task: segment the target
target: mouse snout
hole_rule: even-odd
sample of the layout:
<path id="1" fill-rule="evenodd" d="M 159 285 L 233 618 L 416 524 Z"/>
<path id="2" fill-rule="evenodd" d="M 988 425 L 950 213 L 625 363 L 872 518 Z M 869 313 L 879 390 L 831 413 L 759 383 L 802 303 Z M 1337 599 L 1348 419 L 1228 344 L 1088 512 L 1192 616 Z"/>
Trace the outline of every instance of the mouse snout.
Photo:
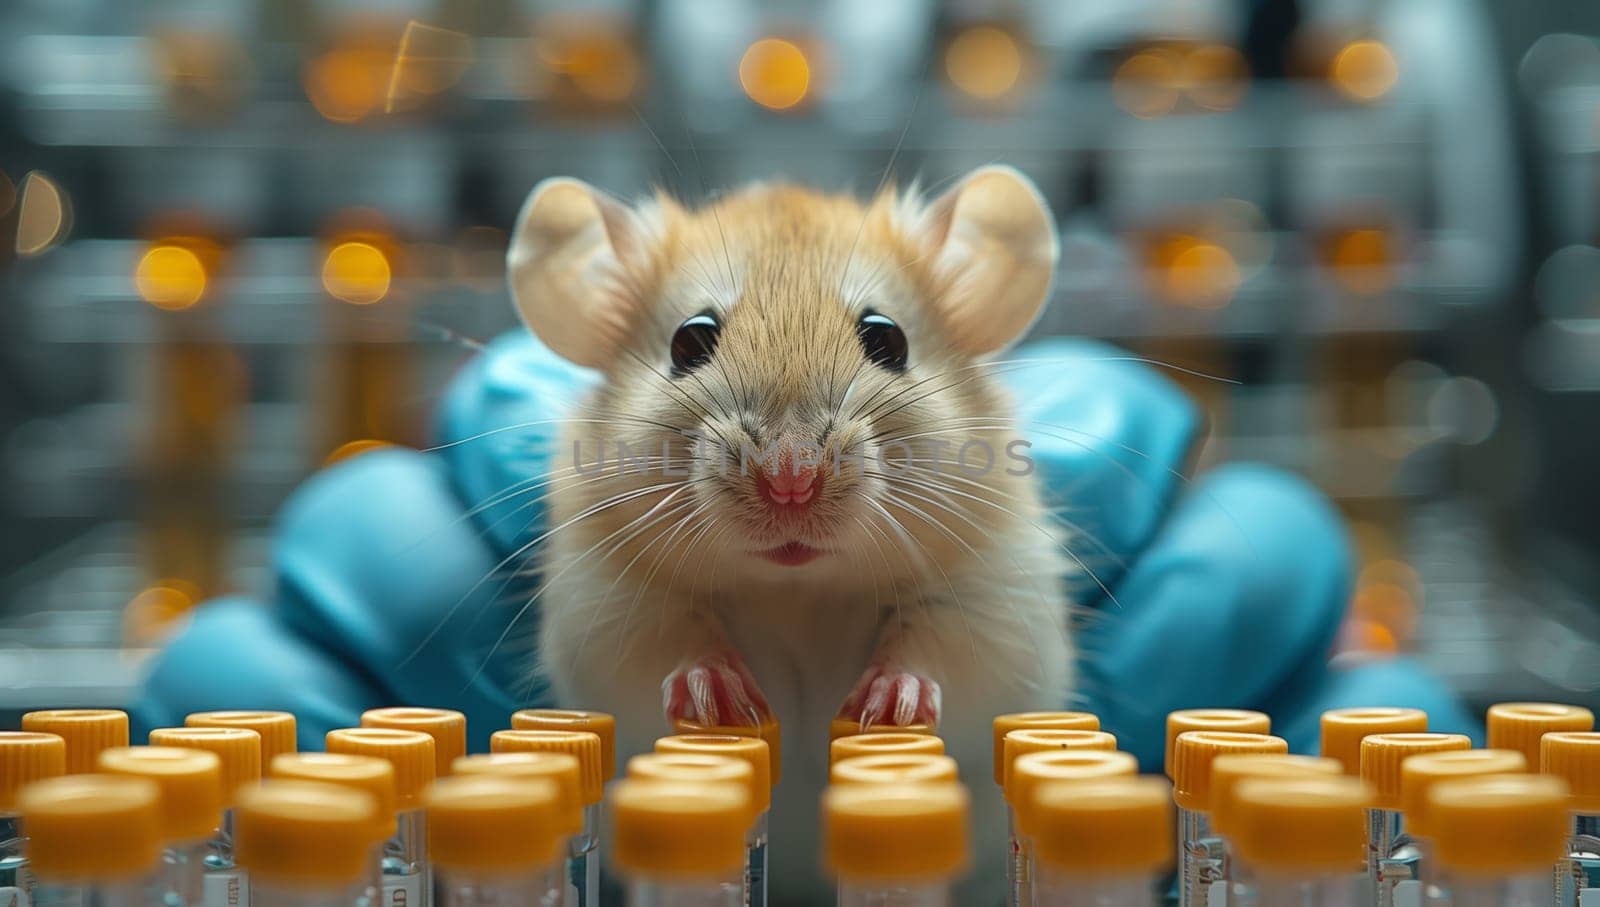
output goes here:
<path id="1" fill-rule="evenodd" d="M 800 462 L 794 458 L 783 458 L 774 468 L 757 471 L 755 478 L 759 493 L 764 500 L 776 505 L 799 506 L 807 504 L 815 498 L 822 482 L 822 476 L 815 465 Z"/>

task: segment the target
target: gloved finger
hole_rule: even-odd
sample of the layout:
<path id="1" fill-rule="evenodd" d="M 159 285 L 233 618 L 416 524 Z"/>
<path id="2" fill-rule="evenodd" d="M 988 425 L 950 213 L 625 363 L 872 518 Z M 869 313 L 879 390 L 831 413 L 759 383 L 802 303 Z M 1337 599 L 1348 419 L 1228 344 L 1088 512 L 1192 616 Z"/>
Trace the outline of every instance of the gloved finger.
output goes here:
<path id="1" fill-rule="evenodd" d="M 1239 465 L 1221 468 L 1194 485 L 1115 592 L 1116 599 L 1088 616 L 1080 636 L 1083 692 L 1111 731 L 1148 766 L 1163 753 L 1165 713 L 1175 709 L 1201 707 L 1255 707 L 1266 700 L 1303 665 L 1320 665 L 1340 623 L 1349 590 L 1349 550 L 1342 524 L 1327 501 L 1297 478 L 1263 466 Z"/>
<path id="2" fill-rule="evenodd" d="M 496 557 L 460 504 L 445 465 L 437 456 L 402 450 L 383 450 L 365 454 L 311 478 L 289 501 L 281 514 L 275 554 L 284 622 L 326 650 L 344 653 L 397 704 L 450 707 L 467 713 L 470 738 L 482 747 L 491 731 L 503 725 L 509 713 L 538 699 L 543 689 L 533 678 L 536 614 L 521 612 L 530 595 L 520 559 Z"/>
<path id="3" fill-rule="evenodd" d="M 597 374 L 564 361 L 526 331 L 516 330 L 494 341 L 451 382 L 438 417 L 438 452 L 449 465 L 461 499 L 474 511 L 474 519 L 485 528 L 487 540 L 497 551 L 510 552 L 530 540 L 542 528 L 550 470 L 573 462 L 573 456 L 556 452 L 561 418 L 569 414 L 572 403 L 598 381 Z"/>
<path id="4" fill-rule="evenodd" d="M 1203 426 L 1200 411 L 1176 385 L 1153 367 L 1112 346 L 1082 339 L 1055 339 L 1027 344 L 995 367 L 1012 390 L 1019 407 L 1018 425 L 1038 471 L 1046 502 L 1073 534 L 1072 553 L 1084 569 L 1072 589 L 1079 603 L 1089 604 L 1102 597 L 1101 586 L 1113 586 L 1133 556 L 1149 542 L 1185 481 L 1184 472 Z"/>
<path id="5" fill-rule="evenodd" d="M 1483 745 L 1484 726 L 1446 685 L 1408 657 L 1336 664 L 1310 678 L 1307 682 L 1281 691 L 1263 706 L 1274 717 L 1274 733 L 1286 738 L 1293 752 L 1317 753 L 1320 746 L 1320 716 L 1325 709 L 1383 706 L 1419 708 L 1429 715 L 1429 730 L 1470 735 L 1477 747 Z"/>
<path id="6" fill-rule="evenodd" d="M 299 747 L 321 751 L 327 730 L 354 725 L 362 711 L 386 702 L 378 686 L 330 653 L 297 636 L 275 620 L 270 607 L 254 601 L 230 597 L 199 606 L 190 622 L 154 659 L 137 701 L 130 709 L 134 743 L 142 743 L 153 727 L 181 726 L 187 713 L 220 709 L 265 709 L 289 711 L 297 716 Z"/>

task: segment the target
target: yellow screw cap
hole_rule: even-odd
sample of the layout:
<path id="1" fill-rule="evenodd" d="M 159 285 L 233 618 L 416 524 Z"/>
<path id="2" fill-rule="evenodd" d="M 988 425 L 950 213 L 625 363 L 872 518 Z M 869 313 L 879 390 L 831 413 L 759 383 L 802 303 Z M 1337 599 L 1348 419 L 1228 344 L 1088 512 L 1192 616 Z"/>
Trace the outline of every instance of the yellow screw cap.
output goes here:
<path id="1" fill-rule="evenodd" d="M 160 790 L 160 811 L 162 815 L 162 838 L 164 842 L 187 842 L 205 839 L 220 825 L 223 803 L 221 761 L 215 754 L 200 750 L 161 746 L 115 747 L 101 752 L 99 762 L 100 769 L 108 774 L 142 777 L 156 783 Z"/>
<path id="2" fill-rule="evenodd" d="M 907 753 L 882 753 L 843 759 L 830 766 L 830 782 L 836 785 L 853 784 L 888 784 L 954 782 L 958 780 L 958 768 L 954 759 L 946 755 Z"/>
<path id="3" fill-rule="evenodd" d="M 957 782 L 925 784 L 861 784 L 831 785 L 823 795 L 823 852 L 826 871 L 838 878 L 852 880 L 938 881 L 953 878 L 965 870 L 969 860 L 969 793 Z"/>
<path id="4" fill-rule="evenodd" d="M 1522 752 L 1530 765 L 1538 765 L 1540 758 L 1540 740 L 1544 734 L 1551 732 L 1581 732 L 1594 730 L 1594 715 L 1589 709 L 1577 706 L 1551 703 L 1525 702 L 1492 704 L 1487 713 L 1487 746 L 1494 749 L 1512 749 Z"/>
<path id="5" fill-rule="evenodd" d="M 607 713 L 583 710 L 537 709 L 525 709 L 515 712 L 511 717 L 511 728 L 519 730 L 581 731 L 595 734 L 600 738 L 601 752 L 598 765 L 601 771 L 602 785 L 615 777 L 617 770 L 615 738 L 615 718 Z"/>
<path id="6" fill-rule="evenodd" d="M 603 739 L 593 732 L 525 729 L 495 731 L 491 737 L 491 753 L 530 752 L 566 753 L 578 759 L 581 773 L 580 795 L 585 806 L 601 802 L 605 782 Z"/>
<path id="7" fill-rule="evenodd" d="M 746 786 L 734 784 L 647 780 L 629 778 L 616 784 L 611 794 L 612 860 L 619 869 L 631 875 L 661 879 L 697 879 L 736 873 L 745 862 L 745 838 L 752 812 Z"/>
<path id="8" fill-rule="evenodd" d="M 781 758 L 782 744 L 781 727 L 777 720 L 768 718 L 758 726 L 707 725 L 679 719 L 673 721 L 673 730 L 675 735 L 722 735 L 758 738 L 766 742 L 769 746 L 772 779 L 774 786 L 781 781 Z"/>
<path id="9" fill-rule="evenodd" d="M 1014 760 L 1004 795 L 1012 807 L 1019 829 L 1031 827 L 1030 812 L 1034 790 L 1046 783 L 1097 781 L 1113 778 L 1137 776 L 1137 759 L 1128 753 L 1096 750 L 1052 750 L 1022 755 Z"/>
<path id="10" fill-rule="evenodd" d="M 1251 778 L 1290 778 L 1338 776 L 1343 773 L 1343 765 L 1334 759 L 1300 755 L 1255 753 L 1219 755 L 1211 764 L 1211 791 L 1208 809 L 1212 828 L 1223 835 L 1231 825 L 1236 790 L 1238 782 Z"/>
<path id="11" fill-rule="evenodd" d="M 374 757 L 388 760 L 394 771 L 397 812 L 420 808 L 422 792 L 435 778 L 434 740 L 423 732 L 382 728 L 346 728 L 329 731 L 324 739 L 327 752 Z"/>
<path id="12" fill-rule="evenodd" d="M 213 753 L 220 761 L 223 803 L 225 808 L 233 805 L 242 786 L 259 784 L 262 775 L 260 735 L 254 731 L 242 728 L 200 727 L 156 728 L 150 732 L 149 741 L 151 745 L 202 750 Z"/>
<path id="13" fill-rule="evenodd" d="M 77 774 L 40 780 L 20 790 L 16 804 L 29 837 L 30 868 L 41 880 L 79 883 L 139 876 L 154 868 L 161 855 L 160 787 L 149 779 L 103 774 Z"/>
<path id="14" fill-rule="evenodd" d="M 740 759 L 748 763 L 752 769 L 751 796 L 757 812 L 764 812 L 770 808 L 772 784 L 770 746 L 759 738 L 722 735 L 683 734 L 659 738 L 655 744 L 655 753 L 695 753 L 723 756 Z"/>
<path id="15" fill-rule="evenodd" d="M 873 725 L 864 725 L 857 721 L 846 718 L 834 718 L 830 724 L 830 741 L 845 737 L 866 734 L 891 733 L 904 733 L 928 736 L 936 735 L 936 729 L 932 724 L 916 723 L 902 726 L 877 724 Z"/>
<path id="16" fill-rule="evenodd" d="M 239 710 L 190 713 L 183 723 L 189 727 L 226 727 L 243 728 L 257 732 L 261 739 L 261 761 L 264 772 L 270 773 L 274 759 L 280 754 L 297 752 L 297 725 L 295 715 L 283 711 Z"/>
<path id="17" fill-rule="evenodd" d="M 1427 732 L 1429 719 L 1423 710 L 1407 708 L 1366 707 L 1327 710 L 1322 713 L 1320 722 L 1321 744 L 1321 756 L 1341 761 L 1345 775 L 1360 776 L 1360 743 L 1364 737 L 1375 734 Z"/>
<path id="18" fill-rule="evenodd" d="M 1171 712 L 1166 717 L 1165 734 L 1164 772 L 1169 778 L 1173 777 L 1173 762 L 1176 738 L 1182 734 L 1191 731 L 1225 731 L 1265 735 L 1270 733 L 1270 717 L 1259 711 L 1232 709 L 1188 709 Z"/>
<path id="19" fill-rule="evenodd" d="M 1036 711 L 1005 714 L 996 717 L 993 721 L 993 771 L 995 784 L 1003 786 L 1006 766 L 1004 740 L 1007 734 L 1013 731 L 1041 729 L 1100 731 L 1100 719 L 1091 713 L 1074 711 Z"/>
<path id="20" fill-rule="evenodd" d="M 273 779 L 320 782 L 362 791 L 370 795 L 374 801 L 375 836 L 381 840 L 395 834 L 395 815 L 397 807 L 396 776 L 393 765 L 385 758 L 337 753 L 313 753 L 281 753 L 273 761 L 270 772 Z"/>
<path id="21" fill-rule="evenodd" d="M 1571 790 L 1573 811 L 1590 814 L 1600 813 L 1600 732 L 1556 732 L 1547 734 L 1542 738 L 1540 771 L 1565 779 Z"/>
<path id="22" fill-rule="evenodd" d="M 875 733 L 841 737 L 830 742 L 829 764 L 848 758 L 886 753 L 914 753 L 930 755 L 942 755 L 946 752 L 943 740 L 936 736 L 900 733 Z"/>
<path id="23" fill-rule="evenodd" d="M 547 779 L 482 774 L 442 778 L 432 784 L 425 797 L 427 811 L 428 855 L 432 864 L 446 868 L 509 873 L 534 870 L 553 864 L 563 853 L 568 827 L 558 814 L 561 796 L 556 783 Z"/>
<path id="24" fill-rule="evenodd" d="M 249 870 L 252 882 L 261 880 L 290 885 L 334 885 L 352 883 L 367 874 L 377 813 L 374 798 L 363 790 L 315 781 L 277 779 L 242 789 L 235 810 L 235 853 L 239 863 Z"/>
<path id="25" fill-rule="evenodd" d="M 1570 822 L 1568 810 L 1569 787 L 1561 779 L 1543 775 L 1517 774 L 1484 776 L 1438 783 L 1429 790 L 1427 810 L 1434 835 L 1435 853 L 1440 864 L 1463 876 L 1488 876 L 1548 870 L 1564 853 Z"/>
<path id="26" fill-rule="evenodd" d="M 1171 787 L 1165 779 L 1131 777 L 1042 784 L 1033 793 L 1029 808 L 1038 861 L 1076 875 L 1144 875 L 1159 872 L 1172 863 L 1174 846 Z"/>
<path id="27" fill-rule="evenodd" d="M 1287 778 L 1247 778 L 1240 781 L 1234 794 L 1232 842 L 1241 860 L 1258 870 L 1268 868 L 1281 873 L 1309 875 L 1360 870 L 1366 849 L 1367 811 L 1372 802 L 1372 789 L 1363 780 L 1342 776 Z"/>
<path id="28" fill-rule="evenodd" d="M 59 776 L 65 773 L 66 759 L 66 744 L 62 738 L 54 734 L 24 731 L 0 732 L 0 814 L 13 811 L 18 790 L 35 781 Z"/>
<path id="29" fill-rule="evenodd" d="M 627 777 L 633 779 L 701 784 L 733 784 L 744 790 L 752 812 L 748 818 L 752 822 L 760 812 L 759 803 L 751 794 L 757 786 L 754 771 L 749 763 L 736 757 L 703 753 L 662 753 L 658 752 L 631 757 L 627 763 Z M 770 785 L 767 789 L 770 797 Z"/>
<path id="30" fill-rule="evenodd" d="M 1009 732 L 1002 742 L 1002 768 L 1009 766 L 1018 757 L 1032 753 L 1056 750 L 1093 750 L 1111 752 L 1117 750 L 1117 741 L 1114 735 L 1105 732 L 1082 730 L 1026 729 Z M 1004 787 L 1005 772 L 1001 773 Z"/>
<path id="31" fill-rule="evenodd" d="M 1427 807 L 1427 794 L 1434 784 L 1444 781 L 1487 775 L 1522 773 L 1529 768 L 1525 759 L 1518 751 L 1485 749 L 1453 751 L 1424 754 L 1408 758 L 1401 764 L 1401 804 L 1407 832 L 1415 836 L 1432 837 Z"/>
<path id="32" fill-rule="evenodd" d="M 95 772 L 99 753 L 106 748 L 129 746 L 129 725 L 127 713 L 118 710 L 82 709 L 30 711 L 22 716 L 21 730 L 53 734 L 64 739 L 66 747 L 66 774 Z"/>
<path id="33" fill-rule="evenodd" d="M 1221 731 L 1186 731 L 1175 740 L 1172 764 L 1172 776 L 1175 800 L 1178 806 L 1195 811 L 1204 811 L 1209 808 L 1211 795 L 1212 763 L 1219 756 L 1236 753 L 1287 754 L 1287 743 L 1283 738 L 1257 733 Z"/>
<path id="34" fill-rule="evenodd" d="M 1401 764 L 1409 757 L 1428 753 L 1467 750 L 1471 749 L 1471 741 L 1466 735 L 1424 732 L 1368 735 L 1361 742 L 1361 776 L 1374 790 L 1374 807 L 1387 810 L 1401 810 Z"/>
<path id="35" fill-rule="evenodd" d="M 583 824 L 582 776 L 579 759 L 566 753 L 536 752 L 506 752 L 502 753 L 477 754 L 458 757 L 453 764 L 454 773 L 460 775 L 490 775 L 515 778 L 528 778 L 548 780 L 556 785 L 559 799 L 556 805 L 556 818 L 565 834 L 574 835 L 581 832 Z"/>
<path id="36" fill-rule="evenodd" d="M 388 707 L 368 710 L 361 715 L 360 726 L 368 728 L 384 728 L 422 732 L 432 737 L 435 743 L 435 777 L 443 777 L 449 774 L 455 758 L 466 754 L 466 719 L 463 713 L 453 710 L 413 707 Z"/>

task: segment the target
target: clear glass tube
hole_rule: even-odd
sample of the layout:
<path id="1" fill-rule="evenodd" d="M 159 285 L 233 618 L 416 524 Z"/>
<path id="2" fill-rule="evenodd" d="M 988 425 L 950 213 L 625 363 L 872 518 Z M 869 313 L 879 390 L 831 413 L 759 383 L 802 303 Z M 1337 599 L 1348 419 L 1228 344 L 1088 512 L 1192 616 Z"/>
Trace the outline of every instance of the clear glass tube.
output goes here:
<path id="1" fill-rule="evenodd" d="M 1008 803 L 1006 807 L 1008 828 L 1008 849 L 1006 871 L 1008 907 L 1028 907 L 1034 903 L 1033 857 L 1031 841 L 1019 832 L 1014 809 Z"/>
<path id="2" fill-rule="evenodd" d="M 1369 809 L 1366 861 L 1365 901 L 1375 907 L 1418 907 L 1422 902 L 1422 887 L 1423 857 L 1421 847 L 1405 832 L 1401 813 L 1395 810 Z"/>
<path id="3" fill-rule="evenodd" d="M 1450 907 L 1541 907 L 1552 903 L 1553 895 L 1551 874 L 1549 870 L 1521 875 L 1494 877 L 1457 877 L 1448 872 L 1440 872 L 1442 887 L 1448 892 Z"/>
<path id="4" fill-rule="evenodd" d="M 441 872 L 439 880 L 445 907 L 561 907 L 564 896 L 563 865 L 556 864 L 527 873 L 497 876 L 460 872 Z"/>
<path id="5" fill-rule="evenodd" d="M 1555 907 L 1595 907 L 1600 904 L 1600 814 L 1578 814 L 1573 817 L 1573 825 L 1567 848 L 1567 855 L 1556 868 L 1555 887 Z"/>
<path id="6" fill-rule="evenodd" d="M 947 907 L 951 903 L 948 883 L 942 880 L 937 882 L 913 881 L 898 883 L 885 883 L 876 881 L 868 883 L 839 882 L 837 907 Z"/>
<path id="7" fill-rule="evenodd" d="M 382 907 L 430 907 L 433 901 L 432 882 L 427 863 L 426 852 L 427 835 L 425 813 L 421 808 L 398 812 L 396 817 L 397 827 L 395 835 L 384 843 L 381 857 Z"/>
<path id="8" fill-rule="evenodd" d="M 1226 850 L 1223 839 L 1211 829 L 1209 816 L 1203 812 L 1180 808 L 1178 814 L 1180 868 L 1179 901 L 1180 907 L 1208 907 L 1214 897 L 1217 905 L 1225 905 L 1228 870 Z"/>
<path id="9" fill-rule="evenodd" d="M 352 882 L 348 885 L 328 888 L 319 887 L 313 888 L 277 885 L 258 881 L 254 884 L 253 896 L 257 907 L 360 907 L 366 902 L 368 883 L 365 879 Z"/>
<path id="10" fill-rule="evenodd" d="M 162 872 L 158 868 L 145 875 L 127 879 L 109 880 L 87 884 L 55 885 L 43 881 L 35 883 L 33 907 L 147 907 L 158 902 L 164 881 Z"/>
<path id="11" fill-rule="evenodd" d="M 236 864 L 233 851 L 234 831 L 234 814 L 231 808 L 223 811 L 221 824 L 212 838 L 208 842 L 203 861 L 204 869 L 201 883 L 202 901 L 205 907 L 251 907 L 251 892 L 247 872 Z"/>
<path id="12" fill-rule="evenodd" d="M 1032 902 L 1040 907 L 1153 907 L 1157 902 L 1156 879 L 1147 875 L 1121 876 L 1117 875 L 1101 876 L 1068 872 L 1042 864 L 1037 867 Z"/>
<path id="13" fill-rule="evenodd" d="M 583 831 L 569 839 L 569 856 L 567 862 L 567 878 L 566 907 L 599 907 L 600 897 L 599 871 L 601 861 L 599 851 L 600 829 L 600 803 L 585 806 L 583 817 Z"/>
<path id="14" fill-rule="evenodd" d="M 207 869 L 206 860 L 211 851 L 212 843 L 208 838 L 193 841 L 171 844 L 163 850 L 161 875 L 163 887 L 161 903 L 167 907 L 189 907 L 203 903 L 204 890 L 203 885 Z"/>
<path id="15" fill-rule="evenodd" d="M 16 814 L 0 813 L 0 904 L 7 904 L 14 898 L 19 907 L 29 907 L 33 900 L 35 882 L 29 869 L 25 849 L 25 841 Z"/>
<path id="16" fill-rule="evenodd" d="M 747 857 L 744 878 L 744 904 L 748 907 L 767 907 L 768 838 L 769 812 L 763 811 L 757 818 L 746 836 L 746 847 Z"/>
<path id="17" fill-rule="evenodd" d="M 1366 904 L 1364 900 L 1366 888 L 1364 875 L 1355 872 L 1323 875 L 1283 874 L 1264 872 L 1256 873 L 1240 867 L 1232 890 L 1235 899 L 1228 907 L 1355 907 Z"/>
<path id="18" fill-rule="evenodd" d="M 630 881 L 627 899 L 628 907 L 740 907 L 744 902 L 744 869 L 742 868 L 725 877 L 694 880 L 665 880 L 645 878 L 636 878 Z"/>

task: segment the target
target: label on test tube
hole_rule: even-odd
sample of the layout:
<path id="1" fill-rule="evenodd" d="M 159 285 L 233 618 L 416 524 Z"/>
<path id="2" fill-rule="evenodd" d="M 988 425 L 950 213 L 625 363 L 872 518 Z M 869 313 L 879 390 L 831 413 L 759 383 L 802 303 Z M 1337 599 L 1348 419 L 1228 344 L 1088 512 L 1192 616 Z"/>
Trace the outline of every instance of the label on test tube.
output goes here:
<path id="1" fill-rule="evenodd" d="M 246 871 L 242 869 L 210 870 L 203 876 L 202 891 L 203 901 L 206 907 L 249 907 L 250 900 Z"/>
<path id="2" fill-rule="evenodd" d="M 383 882 L 383 907 L 420 907 L 423 903 L 423 893 L 426 883 L 426 877 L 422 872 L 406 875 L 385 875 Z"/>

